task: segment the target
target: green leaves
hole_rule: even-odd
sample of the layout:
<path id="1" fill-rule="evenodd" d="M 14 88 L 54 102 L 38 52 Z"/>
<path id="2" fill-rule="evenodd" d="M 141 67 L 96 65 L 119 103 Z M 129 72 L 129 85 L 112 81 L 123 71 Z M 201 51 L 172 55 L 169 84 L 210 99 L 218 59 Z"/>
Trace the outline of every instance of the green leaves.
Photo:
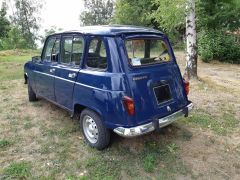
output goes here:
<path id="1" fill-rule="evenodd" d="M 5 49 L 14 49 L 18 48 L 25 49 L 32 49 L 36 48 L 36 43 L 35 41 L 39 38 L 38 35 L 38 31 L 40 27 L 40 23 L 39 22 L 41 18 L 40 18 L 39 14 L 42 7 L 42 2 L 40 2 L 36 0 L 14 0 L 12 5 L 8 4 L 8 5 L 12 7 L 12 12 L 13 10 L 12 16 L 9 17 L 10 21 L 8 20 L 6 16 L 7 16 L 6 11 L 7 13 L 7 4 L 4 2 L 2 3 L 2 7 L 0 11 L 0 50 Z"/>
<path id="2" fill-rule="evenodd" d="M 176 0 L 172 1 L 164 0 L 154 0 L 153 3 L 158 7 L 156 11 L 152 13 L 152 17 L 167 31 L 173 31 L 181 26 L 184 26 L 185 22 L 185 11 L 186 5 L 185 0 Z"/>
<path id="3" fill-rule="evenodd" d="M 153 20 L 151 16 L 152 11 L 155 9 L 153 2 L 153 0 L 118 0 L 116 3 L 114 18 L 113 22 L 119 24 L 135 25 L 148 26 L 154 26 L 154 22 L 152 22 Z"/>
<path id="4" fill-rule="evenodd" d="M 202 30 L 199 34 L 198 42 L 199 48 L 199 54 L 201 57 L 203 61 L 208 62 L 214 59 L 216 59 L 220 61 L 233 63 L 240 64 L 240 52 L 239 43 L 236 41 L 234 36 L 230 34 L 225 34 L 227 33 L 223 30 L 207 30 L 209 31 Z"/>
<path id="5" fill-rule="evenodd" d="M 109 24 L 112 18 L 113 8 L 113 1 L 111 0 L 103 1 L 105 0 L 89 0 L 91 1 L 84 0 L 85 5 L 85 10 L 81 13 L 80 17 L 81 25 L 85 25 L 83 26 L 90 25 L 102 25 Z"/>
<path id="6" fill-rule="evenodd" d="M 240 27 L 240 18 L 239 20 L 240 14 L 240 5 L 239 1 L 235 0 L 210 0 L 212 1 L 206 0 L 199 0 L 197 4 L 197 9 L 198 23 L 199 29 L 206 29 L 204 30 L 210 29 L 217 30 L 219 29 L 232 30 L 236 29 Z"/>
<path id="7" fill-rule="evenodd" d="M 233 30 L 239 28 L 240 24 L 239 18 L 240 14 L 240 4 L 238 1 L 234 0 L 215 0 L 211 1 L 205 0 L 199 0 L 197 5 L 198 5 L 197 11 L 198 19 L 198 26 L 202 29 L 217 29 L 221 28 L 222 29 Z"/>
<path id="8" fill-rule="evenodd" d="M 3 0 L 2 5 L 2 6 L 0 10 L 0 39 L 5 38 L 3 37 L 7 37 L 7 34 L 10 29 L 10 24 L 9 19 L 8 21 L 6 14 L 7 16 L 7 7 L 5 2 Z M 1 43 L 0 41 L 0 45 L 1 47 Z"/>
<path id="9" fill-rule="evenodd" d="M 40 20 L 39 14 L 43 4 L 38 1 L 34 0 L 15 0 L 15 3 L 16 11 L 13 16 L 12 18 L 14 26 L 19 29 L 23 38 L 26 42 L 26 48 L 34 48 L 36 47 L 36 43 L 35 42 L 38 38 L 37 30 L 38 31 L 40 27 L 39 19 Z"/>

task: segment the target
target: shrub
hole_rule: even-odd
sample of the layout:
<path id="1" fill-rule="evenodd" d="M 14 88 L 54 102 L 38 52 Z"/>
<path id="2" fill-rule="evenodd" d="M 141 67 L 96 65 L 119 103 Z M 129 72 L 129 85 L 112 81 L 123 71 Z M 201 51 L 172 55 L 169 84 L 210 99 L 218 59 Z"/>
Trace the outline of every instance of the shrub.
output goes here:
<path id="1" fill-rule="evenodd" d="M 204 31 L 200 32 L 198 36 L 198 40 L 199 54 L 204 62 L 208 62 L 214 59 L 224 62 L 234 63 L 236 64 L 240 64 L 240 44 L 236 42 L 235 37 L 226 33 L 222 31 L 210 30 L 212 31 Z"/>

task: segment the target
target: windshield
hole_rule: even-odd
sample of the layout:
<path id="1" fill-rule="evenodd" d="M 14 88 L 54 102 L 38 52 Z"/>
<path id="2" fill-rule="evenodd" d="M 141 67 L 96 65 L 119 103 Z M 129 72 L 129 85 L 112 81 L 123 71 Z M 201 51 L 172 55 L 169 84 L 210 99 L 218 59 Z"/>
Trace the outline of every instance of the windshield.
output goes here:
<path id="1" fill-rule="evenodd" d="M 125 44 L 129 60 L 132 66 L 138 66 L 152 64 L 171 61 L 170 60 L 170 56 L 169 51 L 166 44 L 163 40 L 159 39 L 152 39 L 148 38 L 150 39 L 129 39 L 125 41 Z"/>

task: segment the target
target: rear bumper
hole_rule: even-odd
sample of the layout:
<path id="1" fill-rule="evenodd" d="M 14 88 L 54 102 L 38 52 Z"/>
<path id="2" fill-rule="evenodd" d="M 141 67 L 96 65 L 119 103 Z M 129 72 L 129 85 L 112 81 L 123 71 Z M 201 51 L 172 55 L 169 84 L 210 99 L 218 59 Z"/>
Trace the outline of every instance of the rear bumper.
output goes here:
<path id="1" fill-rule="evenodd" d="M 149 123 L 138 126 L 132 127 L 130 128 L 118 127 L 113 130 L 114 132 L 123 137 L 133 137 L 138 136 L 151 132 L 155 130 L 166 126 L 172 123 L 177 120 L 181 117 L 185 116 L 186 117 L 188 116 L 188 112 L 193 109 L 193 104 L 190 102 L 187 106 L 180 110 L 168 116 L 158 119 L 155 120 Z"/>

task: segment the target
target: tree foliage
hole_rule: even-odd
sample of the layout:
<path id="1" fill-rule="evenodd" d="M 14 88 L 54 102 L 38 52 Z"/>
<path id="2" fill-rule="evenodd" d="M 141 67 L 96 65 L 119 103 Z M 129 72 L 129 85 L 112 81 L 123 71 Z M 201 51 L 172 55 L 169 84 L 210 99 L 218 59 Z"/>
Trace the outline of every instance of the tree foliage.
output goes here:
<path id="1" fill-rule="evenodd" d="M 199 35 L 197 40 L 199 49 L 199 55 L 206 61 L 214 59 L 218 59 L 222 61 L 226 61 L 238 63 L 240 47 L 239 43 L 233 35 L 233 32 L 240 28 L 240 0 L 196 0 L 196 22 L 197 32 Z M 147 1 L 141 0 L 117 0 L 114 19 L 117 23 L 148 26 L 152 26 L 151 22 L 155 23 L 157 28 L 167 33 L 173 43 L 181 42 L 183 44 L 186 32 L 185 24 L 186 22 L 185 17 L 187 13 L 186 10 L 186 0 L 145 0 Z"/>
<path id="2" fill-rule="evenodd" d="M 38 38 L 38 31 L 40 27 L 40 23 L 39 22 L 40 20 L 39 13 L 42 8 L 42 3 L 36 0 L 15 0 L 15 3 L 16 11 L 11 18 L 13 23 L 14 23 L 15 28 L 17 28 L 19 29 L 22 36 L 26 42 L 26 48 L 34 48 L 36 47 L 36 43 L 35 42 Z"/>
<path id="3" fill-rule="evenodd" d="M 184 33 L 185 29 L 185 22 L 184 20 L 185 16 L 184 11 L 185 13 L 185 7 L 184 0 L 176 0 L 172 1 L 166 0 L 117 0 L 115 9 L 114 18 L 113 22 L 119 24 L 138 25 L 152 27 L 166 32 L 172 41 L 182 41 L 182 37 Z"/>
<path id="4" fill-rule="evenodd" d="M 145 26 L 149 26 L 157 28 L 158 26 L 157 22 L 151 17 L 151 13 L 155 10 L 157 9 L 157 8 L 153 2 L 153 0 L 118 0 L 116 1 L 116 5 L 113 22 L 117 24 L 137 25 Z"/>
<path id="5" fill-rule="evenodd" d="M 200 30 L 205 29 L 217 30 L 222 29 L 223 31 L 228 30 L 233 30 L 233 31 L 239 28 L 240 26 L 240 1 L 238 0 L 210 0 L 212 1 L 206 0 L 199 0 L 198 3 L 197 16 L 198 14 L 198 26 Z"/>
<path id="6" fill-rule="evenodd" d="M 27 46 L 28 48 L 28 45 L 25 39 L 22 35 L 20 30 L 16 27 L 11 27 L 10 31 L 8 33 L 8 37 L 4 38 L 2 42 L 2 49 L 26 49 Z"/>
<path id="7" fill-rule="evenodd" d="M 7 6 L 6 2 L 3 1 L 2 4 L 0 12 L 0 39 L 7 37 L 7 35 L 10 29 L 10 23 L 8 19 L 7 18 Z"/>
<path id="8" fill-rule="evenodd" d="M 186 4 L 186 0 L 174 0 L 170 1 L 166 0 L 153 0 L 153 2 L 157 8 L 151 15 L 152 18 L 160 25 L 159 28 L 163 28 L 162 29 L 169 37 L 174 44 L 176 44 L 180 42 L 180 44 L 182 43 L 185 36 L 186 26 L 185 28 Z"/>
<path id="9" fill-rule="evenodd" d="M 14 0 L 12 5 L 12 1 L 4 1 L 2 5 L 2 7 L 0 11 L 0 49 L 9 49 L 20 48 L 24 49 L 31 48 L 36 48 L 36 41 L 39 37 L 38 35 L 38 31 L 40 27 L 40 13 L 42 6 L 42 2 L 40 3 L 36 0 Z M 9 7 L 10 4 L 12 10 L 12 14 L 9 19 L 8 21 L 7 12 L 7 2 Z"/>
<path id="10" fill-rule="evenodd" d="M 161 26 L 166 31 L 175 31 L 175 30 L 180 28 L 185 27 L 185 16 L 186 0 L 175 0 L 171 1 L 167 0 L 153 0 L 154 4 L 158 7 L 151 15 Z"/>
<path id="11" fill-rule="evenodd" d="M 113 9 L 113 0 L 106 0 L 108 1 L 102 0 L 84 0 L 84 5 L 86 10 L 81 13 L 80 17 L 81 25 L 105 25 L 110 23 L 112 19 Z"/>
<path id="12" fill-rule="evenodd" d="M 46 37 L 59 31 L 62 31 L 62 28 L 59 28 L 55 26 L 51 26 L 49 29 L 45 29 L 44 31 L 44 35 L 42 36 L 40 36 L 41 42 L 43 44 L 46 38 Z"/>
<path id="13" fill-rule="evenodd" d="M 239 42 L 237 42 L 235 37 L 233 36 L 233 32 L 237 31 L 240 27 L 240 2 L 237 0 L 200 0 L 198 3 L 198 10 L 197 12 L 199 17 L 198 20 L 198 25 L 199 37 L 198 41 L 199 47 L 199 54 L 204 61 L 208 62 L 214 59 L 218 59 L 218 60 L 227 62 L 236 63 L 240 64 L 240 46 Z"/>
<path id="14" fill-rule="evenodd" d="M 208 30 L 206 31 L 201 31 L 199 34 L 199 52 L 201 57 L 203 61 L 208 62 L 215 59 L 224 62 L 228 62 L 238 64 L 240 64 L 240 44 L 236 41 L 235 37 L 230 34 L 225 34 L 227 33 L 221 30 Z"/>

